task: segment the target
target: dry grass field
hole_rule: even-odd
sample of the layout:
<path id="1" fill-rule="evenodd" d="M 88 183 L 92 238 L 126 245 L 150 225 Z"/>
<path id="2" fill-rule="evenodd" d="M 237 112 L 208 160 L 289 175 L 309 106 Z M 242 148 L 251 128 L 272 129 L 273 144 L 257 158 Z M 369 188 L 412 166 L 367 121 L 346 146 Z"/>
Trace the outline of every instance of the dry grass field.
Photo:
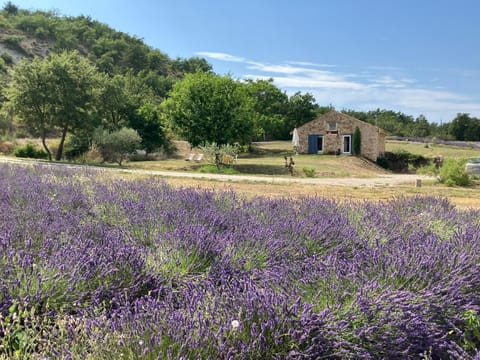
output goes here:
<path id="1" fill-rule="evenodd" d="M 319 196 L 342 201 L 382 201 L 403 196 L 427 195 L 431 196 L 446 197 L 459 208 L 480 208 L 480 185 L 466 188 L 445 186 L 434 181 L 424 182 L 421 187 L 416 187 L 412 184 L 372 187 L 354 186 L 317 185 L 294 183 L 286 184 L 272 183 L 220 181 L 184 178 L 168 178 L 164 180 L 176 187 L 196 187 L 204 189 L 227 191 L 235 191 L 248 197 L 260 195 L 271 197 L 280 197 Z M 293 156 L 298 173 L 304 167 L 314 167 L 316 172 L 316 177 L 334 178 L 343 177 L 365 178 L 388 174 L 389 172 L 368 161 L 350 156 L 306 155 Z M 285 169 L 283 157 L 293 155 L 289 141 L 255 143 L 257 150 L 254 156 L 239 157 L 237 167 L 251 167 L 253 173 L 256 167 L 258 174 L 268 174 L 268 169 L 274 169 L 285 176 L 289 176 Z M 387 151 L 397 151 L 402 150 L 433 157 L 440 155 L 453 158 L 461 158 L 480 157 L 480 150 L 466 149 L 439 145 L 431 145 L 427 148 L 425 144 L 409 142 L 388 141 L 386 145 Z M 170 160 L 130 163 L 129 167 L 135 168 L 165 170 L 194 170 L 202 164 L 187 162 L 183 159 L 170 159 Z M 304 176 L 301 172 L 298 176 Z"/>
<path id="2" fill-rule="evenodd" d="M 289 197 L 318 196 L 339 201 L 383 201 L 404 196 L 425 196 L 446 197 L 459 208 L 464 209 L 474 208 L 475 209 L 480 209 L 480 187 L 465 188 L 447 187 L 442 185 L 430 184 L 424 184 L 418 188 L 412 184 L 408 185 L 385 186 L 379 187 L 338 186 L 330 185 L 316 185 L 295 183 L 289 184 L 269 183 L 247 182 L 228 182 L 186 178 L 165 178 L 166 182 L 175 187 L 191 187 L 219 191 L 234 191 L 246 197 L 263 196 L 274 198 L 279 197 Z"/>
<path id="3" fill-rule="evenodd" d="M 354 185 L 350 186 L 320 185 L 293 183 L 254 182 L 247 179 L 241 182 L 173 177 L 166 176 L 165 181 L 176 187 L 191 187 L 223 191 L 235 191 L 242 195 L 249 197 L 260 195 L 270 197 L 280 197 L 319 196 L 342 201 L 382 201 L 396 197 L 422 195 L 446 197 L 460 208 L 480 208 L 480 184 L 470 187 L 448 187 L 434 182 L 423 182 L 421 187 L 415 187 L 413 183 L 408 184 L 370 187 Z M 373 178 L 390 173 L 371 162 L 351 156 L 309 155 L 293 155 L 290 141 L 276 141 L 272 142 L 255 143 L 255 152 L 251 154 L 244 154 L 239 157 L 235 169 L 241 174 L 282 177 L 289 178 L 290 174 L 286 171 L 284 156 L 293 156 L 296 170 L 296 177 L 306 177 L 301 168 L 306 167 L 315 168 L 315 178 Z M 429 144 L 428 148 L 423 143 L 387 141 L 386 147 L 387 151 L 396 151 L 403 150 L 430 157 L 441 155 L 447 158 L 465 158 L 480 157 L 480 150 Z M 132 161 L 125 165 L 129 169 L 180 171 L 194 172 L 206 165 L 206 161 L 198 162 L 184 161 L 189 149 L 181 146 L 177 156 L 163 160 L 149 161 Z M 111 176 L 119 176 L 129 179 L 146 176 L 141 174 L 117 173 Z"/>

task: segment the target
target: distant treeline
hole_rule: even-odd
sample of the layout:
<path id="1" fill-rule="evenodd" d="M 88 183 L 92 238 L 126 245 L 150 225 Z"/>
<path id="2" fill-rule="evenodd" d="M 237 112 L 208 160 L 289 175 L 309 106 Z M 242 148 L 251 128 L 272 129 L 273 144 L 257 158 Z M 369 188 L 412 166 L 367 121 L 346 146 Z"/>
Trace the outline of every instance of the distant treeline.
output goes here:
<path id="1" fill-rule="evenodd" d="M 433 122 L 429 122 L 425 116 L 421 115 L 416 118 L 406 114 L 389 110 L 376 110 L 365 112 L 350 110 L 341 111 L 349 115 L 378 126 L 382 129 L 389 135 L 407 137 L 434 138 L 446 140 L 471 141 L 480 141 L 480 119 L 473 117 L 466 113 L 459 113 L 452 121 L 440 124 Z"/>

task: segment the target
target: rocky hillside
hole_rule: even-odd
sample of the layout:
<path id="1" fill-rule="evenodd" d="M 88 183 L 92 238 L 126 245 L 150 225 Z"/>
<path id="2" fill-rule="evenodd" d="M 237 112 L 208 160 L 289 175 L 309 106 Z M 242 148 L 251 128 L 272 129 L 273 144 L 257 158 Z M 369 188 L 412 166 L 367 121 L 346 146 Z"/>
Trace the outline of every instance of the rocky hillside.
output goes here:
<path id="1" fill-rule="evenodd" d="M 5 28 L 0 28 L 0 53 L 4 59 L 10 57 L 13 64 L 16 64 L 21 58 L 26 57 L 31 58 L 35 56 L 46 57 L 54 48 L 54 41 L 51 39 L 40 39 L 15 29 Z"/>
<path id="2" fill-rule="evenodd" d="M 9 1 L 0 12 L 0 57 L 3 61 L 0 67 L 4 70 L 16 63 L 23 57 L 32 58 L 36 56 L 45 57 L 51 52 L 59 52 L 67 50 L 76 50 L 90 59 L 100 70 L 110 74 L 131 72 L 148 74 L 153 77 L 152 82 L 161 83 L 165 88 L 165 79 L 172 81 L 182 77 L 185 73 L 194 72 L 198 70 L 211 71 L 211 65 L 207 63 L 205 59 L 197 58 L 182 59 L 182 58 L 172 59 L 160 50 L 149 46 L 141 39 L 116 30 L 87 16 L 70 17 L 61 15 L 53 11 L 29 10 L 22 10 Z"/>

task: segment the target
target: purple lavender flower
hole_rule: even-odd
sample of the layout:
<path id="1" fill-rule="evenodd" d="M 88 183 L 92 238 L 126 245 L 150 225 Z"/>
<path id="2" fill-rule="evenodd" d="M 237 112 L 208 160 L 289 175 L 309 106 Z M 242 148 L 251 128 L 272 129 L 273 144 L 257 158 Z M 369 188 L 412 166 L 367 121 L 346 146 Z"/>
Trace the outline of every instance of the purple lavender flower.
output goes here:
<path id="1" fill-rule="evenodd" d="M 461 359 L 478 358 L 480 313 L 480 225 L 478 211 L 459 211 L 445 199 L 428 197 L 404 197 L 381 203 L 340 203 L 317 197 L 290 199 L 243 198 L 234 193 L 172 188 L 159 179 L 126 180 L 112 179 L 102 171 L 62 169 L 45 166 L 0 166 L 0 357 L 54 358 L 111 357 L 186 359 L 315 359 L 319 358 L 352 359 L 408 358 Z"/>

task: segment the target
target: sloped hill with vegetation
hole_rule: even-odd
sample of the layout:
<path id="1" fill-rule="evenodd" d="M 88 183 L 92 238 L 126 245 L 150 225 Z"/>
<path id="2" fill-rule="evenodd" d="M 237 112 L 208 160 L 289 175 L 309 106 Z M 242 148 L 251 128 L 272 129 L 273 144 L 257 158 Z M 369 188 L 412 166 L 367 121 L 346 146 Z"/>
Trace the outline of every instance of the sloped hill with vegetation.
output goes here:
<path id="1" fill-rule="evenodd" d="M 197 58 L 184 59 L 180 58 L 172 59 L 166 54 L 145 44 L 143 40 L 134 36 L 117 31 L 106 25 L 87 16 L 70 17 L 61 15 L 53 11 L 35 11 L 20 9 L 9 1 L 0 13 L 0 39 L 2 58 L 7 66 L 17 62 L 22 57 L 32 58 L 36 56 L 44 57 L 53 52 L 76 50 L 95 64 L 99 70 L 110 74 L 123 73 L 131 71 L 151 78 L 151 84 L 156 84 L 155 89 L 164 96 L 175 79 L 181 78 L 183 74 L 199 70 L 210 71 L 212 66 L 207 63 L 205 59 Z"/>
<path id="2" fill-rule="evenodd" d="M 107 25 L 86 16 L 73 17 L 60 15 L 54 11 L 30 10 L 21 9 L 9 1 L 0 12 L 0 86 L 1 94 L 0 135 L 9 140 L 22 136 L 41 138 L 44 149 L 50 159 L 53 152 L 58 160 L 64 155 L 76 156 L 88 150 L 93 140 L 93 130 L 100 127 L 110 132 L 120 131 L 124 127 L 134 129 L 142 139 L 141 147 L 150 152 L 155 149 L 168 148 L 167 125 L 160 120 L 160 105 L 177 81 L 181 80 L 188 73 L 211 72 L 211 66 L 205 59 L 193 57 L 188 59 L 180 58 L 172 59 L 166 54 L 145 44 L 142 39 L 113 29 Z M 58 149 L 48 149 L 45 140 L 46 136 L 60 138 Z M 75 95 L 73 89 L 81 89 Z M 63 152 L 64 144 L 67 151 Z"/>

